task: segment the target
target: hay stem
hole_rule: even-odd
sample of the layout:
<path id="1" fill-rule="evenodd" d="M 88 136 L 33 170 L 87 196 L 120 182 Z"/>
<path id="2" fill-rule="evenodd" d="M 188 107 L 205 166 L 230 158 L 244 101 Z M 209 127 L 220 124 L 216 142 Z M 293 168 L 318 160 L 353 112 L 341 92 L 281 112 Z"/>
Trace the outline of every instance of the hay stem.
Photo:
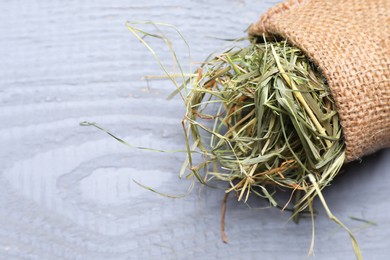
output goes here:
<path id="1" fill-rule="evenodd" d="M 328 206 L 323 196 L 321 191 L 315 178 L 312 174 L 309 174 L 308 176 L 313 185 L 322 204 L 329 218 L 345 230 L 349 234 L 352 244 L 356 257 L 358 260 L 362 260 L 362 255 L 356 239 L 355 237 L 349 228 L 344 225 L 337 217 L 333 215 Z"/>
<path id="2" fill-rule="evenodd" d="M 222 209 L 221 220 L 221 234 L 222 240 L 224 243 L 228 243 L 228 241 L 225 229 L 225 225 L 226 211 L 227 200 L 229 195 L 229 193 L 225 193 L 224 198 L 222 204 L 221 211 Z"/>
<path id="3" fill-rule="evenodd" d="M 291 81 L 281 64 L 278 56 L 273 45 L 271 45 L 272 52 L 274 56 L 277 66 L 282 76 L 288 85 L 295 92 L 293 92 L 296 97 L 301 103 L 306 111 L 309 115 L 315 125 L 317 129 L 321 135 L 326 136 L 326 132 L 325 130 L 316 117 L 304 98 L 301 92 L 300 93 L 295 85 L 294 81 Z M 331 144 L 328 140 L 324 140 L 328 147 L 332 146 L 331 145 Z"/>

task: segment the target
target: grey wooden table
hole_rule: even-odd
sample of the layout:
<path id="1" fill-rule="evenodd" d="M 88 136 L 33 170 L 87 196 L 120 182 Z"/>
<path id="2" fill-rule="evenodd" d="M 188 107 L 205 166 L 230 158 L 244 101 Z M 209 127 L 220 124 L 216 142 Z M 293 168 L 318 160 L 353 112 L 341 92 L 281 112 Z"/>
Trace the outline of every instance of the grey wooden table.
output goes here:
<path id="1" fill-rule="evenodd" d="M 146 81 L 141 78 L 146 75 L 160 75 L 161 71 L 151 55 L 125 28 L 125 21 L 151 20 L 169 23 L 177 26 L 189 43 L 193 61 L 202 61 L 208 54 L 224 44 L 219 38 L 236 38 L 242 36 L 246 27 L 277 1 L 218 0 L 212 1 L 153 0 L 149 1 L 26 1 L 17 0 L 0 2 L 0 106 L 0 259 L 7 259 L 295 259 L 306 258 L 311 238 L 311 221 L 303 218 L 298 225 L 287 221 L 289 214 L 276 209 L 259 210 L 257 201 L 250 208 L 231 199 L 227 205 L 226 228 L 230 244 L 223 244 L 220 238 L 220 216 L 223 193 L 219 190 L 196 187 L 190 195 L 182 199 L 170 199 L 159 196 L 135 185 L 133 179 L 167 193 L 180 194 L 185 192 L 190 182 L 177 178 L 184 155 L 179 153 L 156 153 L 131 149 L 120 144 L 96 129 L 78 126 L 82 120 L 94 121 L 136 145 L 166 149 L 183 149 L 183 138 L 180 123 L 183 113 L 181 99 L 165 100 L 174 87 L 167 81 Z M 366 259 L 386 259 L 389 252 L 390 220 L 389 216 L 390 150 L 385 150 L 345 167 L 344 171 L 325 192 L 330 207 L 338 217 L 354 230 Z M 317 204 L 315 259 L 354 259 L 348 235 L 328 220 L 321 206 Z M 181 60 L 188 60 L 185 47 L 176 34 L 171 35 Z M 172 57 L 156 42 L 162 60 L 169 61 Z M 377 225 L 368 225 L 351 219 L 350 216 L 374 221 Z"/>

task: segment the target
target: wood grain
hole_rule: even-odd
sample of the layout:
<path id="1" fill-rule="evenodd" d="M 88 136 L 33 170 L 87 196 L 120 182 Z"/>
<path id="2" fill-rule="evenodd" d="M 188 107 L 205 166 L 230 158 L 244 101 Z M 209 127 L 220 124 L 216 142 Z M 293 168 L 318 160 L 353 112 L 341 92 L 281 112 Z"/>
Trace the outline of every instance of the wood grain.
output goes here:
<path id="1" fill-rule="evenodd" d="M 180 123 L 183 112 L 181 99 L 165 100 L 174 88 L 168 81 L 143 81 L 144 75 L 158 75 L 162 73 L 152 56 L 125 28 L 125 21 L 150 20 L 175 24 L 191 45 L 191 61 L 202 61 L 209 53 L 222 47 L 226 42 L 210 37 L 235 38 L 242 36 L 247 26 L 276 1 L 217 0 L 213 1 L 118 1 L 16 1 L 1 2 L 0 45 L 0 148 L 0 259 L 212 259 L 216 258 L 241 259 L 303 259 L 309 248 L 311 228 L 310 219 L 303 219 L 299 225 L 286 221 L 290 215 L 274 209 L 262 210 L 256 208 L 266 206 L 263 202 L 251 201 L 252 209 L 237 203 L 232 196 L 227 205 L 226 228 L 229 244 L 223 244 L 220 237 L 220 208 L 224 194 L 221 190 L 198 187 L 184 199 L 169 199 L 147 191 L 134 184 L 133 179 L 169 194 L 184 194 L 190 182 L 178 179 L 178 174 L 184 155 L 179 153 L 156 153 L 129 149 L 93 128 L 80 127 L 78 123 L 85 120 L 94 121 L 136 145 L 166 149 L 183 149 L 183 138 Z M 331 208 L 338 217 L 355 230 L 366 259 L 385 259 L 388 255 L 390 228 L 389 214 L 390 152 L 386 150 L 347 166 L 345 171 L 325 193 Z M 347 235 L 328 220 L 318 204 L 319 215 L 316 219 L 316 259 L 353 259 L 353 253 Z M 183 64 L 190 65 L 186 48 L 177 35 L 168 32 Z M 171 58 L 160 42 L 154 42 L 162 59 L 169 63 Z M 377 226 L 361 227 L 362 223 L 351 220 L 349 216 L 367 219 L 376 222 Z"/>

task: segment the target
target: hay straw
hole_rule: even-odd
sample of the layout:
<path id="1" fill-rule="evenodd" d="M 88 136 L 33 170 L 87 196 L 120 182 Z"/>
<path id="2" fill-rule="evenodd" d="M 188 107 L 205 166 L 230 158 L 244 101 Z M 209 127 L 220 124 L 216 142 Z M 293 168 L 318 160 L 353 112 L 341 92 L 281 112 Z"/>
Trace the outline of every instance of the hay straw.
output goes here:
<path id="1" fill-rule="evenodd" d="M 293 213 L 291 219 L 298 220 L 298 214 L 308 210 L 312 219 L 312 239 L 309 254 L 313 253 L 314 243 L 314 219 L 313 198 L 319 197 L 330 219 L 346 230 L 350 236 L 356 257 L 361 260 L 361 254 L 356 240 L 351 231 L 331 213 L 320 190 L 329 185 L 338 173 L 345 160 L 345 147 L 338 115 L 326 81 L 300 50 L 284 41 L 267 42 L 263 39 L 255 38 L 248 47 L 234 47 L 207 60 L 195 73 L 185 74 L 179 62 L 172 44 L 163 34 L 150 34 L 133 26 L 139 24 L 147 24 L 155 26 L 165 26 L 176 31 L 187 46 L 189 46 L 175 26 L 150 22 L 132 23 L 128 22 L 126 27 L 147 47 L 176 88 L 170 97 L 179 94 L 183 100 L 187 110 L 182 123 L 184 132 L 187 157 L 180 171 L 181 178 L 188 168 L 187 178 L 193 178 L 206 185 L 215 180 L 227 182 L 230 186 L 226 190 L 222 210 L 222 241 L 227 242 L 224 226 L 227 195 L 231 192 L 236 193 L 238 200 L 246 202 L 251 195 L 267 199 L 271 206 L 287 209 L 291 203 Z M 146 41 L 145 37 L 153 37 L 163 41 L 168 47 L 180 70 L 179 74 L 169 73 L 155 51 Z M 290 191 L 291 197 L 287 203 L 280 203 L 275 195 L 277 190 Z M 128 146 L 133 146 L 93 123 L 85 122 L 81 124 L 96 127 Z M 135 147 L 142 150 L 163 151 L 142 147 Z M 153 189 L 138 183 L 143 188 L 159 193 Z M 177 77 L 181 78 L 182 84 L 178 84 Z M 161 194 L 168 197 L 179 197 L 165 194 Z M 194 154 L 199 154 L 195 159 Z M 154 76 L 150 78 L 162 78 Z"/>
<path id="2" fill-rule="evenodd" d="M 345 155 L 341 129 L 335 107 L 326 82 L 300 50 L 283 42 L 252 44 L 245 48 L 233 48 L 209 60 L 198 72 L 198 79 L 185 101 L 187 109 L 184 121 L 185 125 L 187 142 L 197 144 L 196 148 L 203 153 L 204 160 L 198 164 L 190 163 L 189 168 L 206 183 L 213 179 L 230 182 L 230 187 L 226 192 L 236 191 L 239 200 L 247 201 L 251 194 L 267 198 L 273 206 L 281 205 L 273 195 L 277 188 L 289 189 L 293 192 L 304 191 L 304 196 L 295 203 L 296 214 L 304 210 L 317 194 L 312 183 L 308 178 L 309 173 L 314 176 L 321 190 L 328 185 L 344 162 Z M 192 153 L 187 154 L 192 158 Z"/>
<path id="3" fill-rule="evenodd" d="M 225 193 L 235 192 L 239 200 L 246 202 L 251 195 L 266 198 L 272 206 L 285 208 L 292 202 L 294 211 L 292 218 L 297 221 L 298 215 L 308 207 L 312 218 L 312 240 L 308 254 L 313 254 L 314 242 L 314 213 L 312 202 L 315 197 L 319 197 L 330 219 L 346 230 L 350 236 L 357 260 L 362 258 L 356 239 L 350 230 L 331 213 L 321 193 L 322 189 L 329 185 L 339 171 L 345 160 L 345 147 L 338 115 L 326 81 L 299 49 L 290 45 L 285 41 L 256 43 L 260 39 L 255 39 L 250 46 L 242 48 L 232 48 L 207 61 L 198 71 L 198 75 L 185 101 L 186 113 L 183 124 L 185 130 L 187 147 L 195 143 L 195 149 L 203 153 L 203 160 L 197 164 L 192 163 L 192 152 L 188 152 L 187 164 L 195 176 L 202 176 L 202 183 L 208 183 L 214 179 L 228 182 L 230 186 Z M 283 207 L 275 195 L 277 190 L 290 190 L 291 198 Z M 227 241 L 223 219 L 222 232 L 223 242 Z M 223 207 L 223 218 L 226 211 Z M 295 200 L 291 199 L 295 193 Z"/>

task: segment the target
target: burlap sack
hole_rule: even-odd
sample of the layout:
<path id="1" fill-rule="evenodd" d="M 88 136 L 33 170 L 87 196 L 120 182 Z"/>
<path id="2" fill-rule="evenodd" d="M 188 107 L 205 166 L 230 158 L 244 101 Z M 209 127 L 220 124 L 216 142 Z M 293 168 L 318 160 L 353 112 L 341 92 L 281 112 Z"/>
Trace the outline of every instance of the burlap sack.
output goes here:
<path id="1" fill-rule="evenodd" d="M 336 103 L 344 133 L 347 161 L 351 161 L 386 147 L 390 147 L 390 0 L 297 0 L 295 1 L 288 1 L 273 8 L 263 15 L 259 21 L 251 26 L 249 33 L 256 36 L 268 35 L 274 35 L 285 38 L 303 51 L 319 68 L 327 80 Z"/>

